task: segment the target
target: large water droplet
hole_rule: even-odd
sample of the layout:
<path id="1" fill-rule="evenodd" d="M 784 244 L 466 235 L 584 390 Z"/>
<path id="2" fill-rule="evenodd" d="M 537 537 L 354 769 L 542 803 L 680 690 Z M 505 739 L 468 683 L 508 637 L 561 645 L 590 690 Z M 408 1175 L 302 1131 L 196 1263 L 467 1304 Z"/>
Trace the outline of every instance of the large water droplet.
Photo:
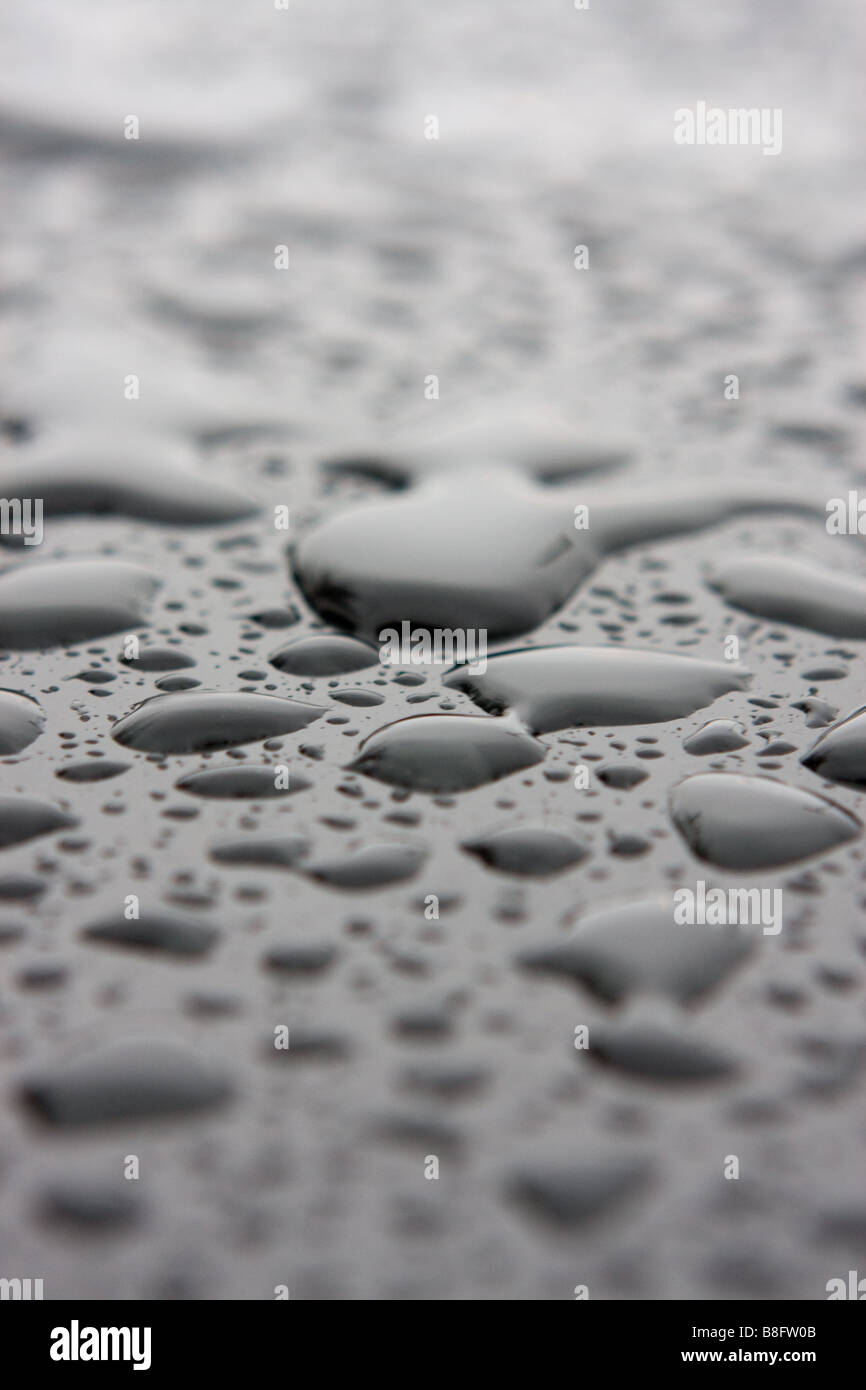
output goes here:
<path id="1" fill-rule="evenodd" d="M 675 494 L 624 489 L 581 496 L 589 507 L 589 527 L 575 530 L 572 489 L 548 488 L 526 478 L 517 468 L 468 458 L 456 452 L 446 470 L 426 477 L 408 492 L 357 507 L 326 521 L 303 536 L 293 553 L 294 574 L 308 601 L 326 620 L 372 639 L 405 620 L 422 629 L 484 629 L 492 641 L 532 630 L 564 603 L 610 550 L 713 524 L 741 510 L 782 505 L 777 498 L 746 489 L 722 492 L 719 488 L 681 489 Z"/>
<path id="2" fill-rule="evenodd" d="M 667 1026 L 649 1022 L 634 1022 L 620 1027 L 596 1027 L 592 1033 L 592 1047 L 586 1052 L 588 1056 L 630 1076 L 643 1080 L 682 1083 L 712 1082 L 732 1077 L 738 1068 L 734 1059 L 712 1045 L 696 1038 L 688 1032 L 674 1031 Z"/>
<path id="3" fill-rule="evenodd" d="M 546 876 L 563 871 L 582 861 L 589 852 L 588 848 L 566 834 L 543 827 L 515 827 L 495 831 L 463 843 L 461 848 L 476 856 L 489 866 L 500 871 L 521 876 Z"/>
<path id="4" fill-rule="evenodd" d="M 84 929 L 82 934 L 87 939 L 104 944 L 181 957 L 198 957 L 208 952 L 220 937 L 217 929 L 190 918 L 147 909 L 139 919 L 128 920 L 122 917 L 109 917 Z"/>
<path id="5" fill-rule="evenodd" d="M 385 726 L 366 739 L 350 768 L 390 784 L 432 792 L 450 792 L 473 788 L 534 765 L 543 760 L 546 751 L 543 745 L 524 732 L 502 721 L 475 716 L 443 715 L 421 715 L 407 718 Z"/>
<path id="6" fill-rule="evenodd" d="M 743 870 L 780 866 L 832 849 L 857 837 L 862 829 L 857 818 L 821 796 L 785 785 L 773 779 L 718 772 L 695 775 L 680 783 L 671 793 L 671 813 L 676 826 L 695 854 L 701 859 L 724 868 Z"/>
<path id="7" fill-rule="evenodd" d="M 578 982 L 609 1003 L 616 1003 L 636 993 L 662 994 L 680 1005 L 691 1004 L 710 992 L 751 953 L 754 943 L 738 926 L 685 926 L 675 923 L 673 896 L 602 908 L 585 916 L 572 935 L 521 955 L 518 960 L 526 968 Z"/>
<path id="8" fill-rule="evenodd" d="M 126 562 L 109 560 L 88 561 L 76 560 L 24 566 L 0 574 L 0 646 L 23 650 L 70 644 L 144 625 L 149 601 L 159 586 L 160 580 L 143 568 Z"/>
<path id="9" fill-rule="evenodd" d="M 16 845 L 45 834 L 77 825 L 78 821 L 51 804 L 24 797 L 3 795 L 0 799 L 0 849 Z"/>
<path id="10" fill-rule="evenodd" d="M 132 457 L 124 444 L 121 458 L 115 450 L 109 456 L 102 445 L 95 445 L 86 462 L 68 458 L 31 458 L 22 464 L 2 469 L 0 488 L 6 497 L 37 497 L 42 499 L 44 516 L 111 514 L 177 525 L 214 524 L 244 519 L 259 510 L 247 497 L 207 476 L 185 469 L 164 466 L 150 454 Z"/>
<path id="11" fill-rule="evenodd" d="M 857 638 L 866 638 L 866 583 L 854 577 L 805 562 L 781 556 L 741 557 L 730 562 L 715 573 L 712 585 L 731 604 L 764 618 L 793 624 L 830 635 Z"/>
<path id="12" fill-rule="evenodd" d="M 113 726 L 112 737 L 125 746 L 142 751 L 172 754 L 194 753 L 225 748 L 295 732 L 315 721 L 324 712 L 321 708 L 281 697 L 254 693 L 228 693 L 213 691 L 196 691 L 157 695 L 143 702 Z"/>
<path id="13" fill-rule="evenodd" d="M 722 693 L 745 688 L 749 674 L 740 666 L 657 652 L 613 647 L 587 648 L 565 645 L 515 650 L 489 658 L 484 674 L 473 674 L 467 666 L 457 667 L 445 677 L 445 684 L 464 691 L 489 714 L 511 709 L 536 734 L 577 726 L 606 726 L 661 722 L 686 715 L 710 703 Z"/>
<path id="14" fill-rule="evenodd" d="M 866 786 L 866 707 L 857 710 L 822 733 L 802 760 L 805 766 L 824 777 L 837 782 L 857 786 Z"/>
<path id="15" fill-rule="evenodd" d="M 226 1100 L 232 1091 L 227 1081 L 185 1047 L 158 1039 L 144 1039 L 115 1044 L 104 1050 L 37 1074 L 22 1084 L 23 1099 L 42 1119 L 62 1127 L 196 1112 Z"/>

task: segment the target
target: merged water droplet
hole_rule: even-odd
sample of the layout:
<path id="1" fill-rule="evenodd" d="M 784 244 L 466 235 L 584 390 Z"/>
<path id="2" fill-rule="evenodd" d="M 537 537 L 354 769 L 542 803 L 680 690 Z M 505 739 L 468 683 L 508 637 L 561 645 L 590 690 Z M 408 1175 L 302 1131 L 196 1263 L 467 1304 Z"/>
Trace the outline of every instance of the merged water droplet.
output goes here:
<path id="1" fill-rule="evenodd" d="M 55 1126 L 68 1127 L 128 1119 L 176 1115 L 197 1112 L 225 1101 L 232 1092 L 227 1079 L 182 1045 L 157 1039 L 143 1039 L 115 1044 L 103 1050 L 34 1075 L 21 1085 L 22 1098 L 37 1115 Z"/>
<path id="2" fill-rule="evenodd" d="M 823 797 L 785 785 L 775 779 L 719 772 L 691 776 L 674 788 L 670 800 L 671 812 L 675 825 L 698 858 L 724 868 L 742 870 L 782 866 L 834 848 L 857 838 L 862 827 L 855 816 Z"/>
<path id="3" fill-rule="evenodd" d="M 485 673 L 473 674 L 466 665 L 457 667 L 445 677 L 445 685 L 465 691 L 488 714 L 511 710 L 536 734 L 579 726 L 607 726 L 662 722 L 694 712 L 728 691 L 744 689 L 750 675 L 737 664 L 712 662 L 658 652 L 614 647 L 586 647 L 562 645 L 517 650 L 490 657 Z"/>
<path id="4" fill-rule="evenodd" d="M 675 923 L 673 897 L 642 900 L 604 908 L 587 914 L 569 937 L 523 953 L 517 958 L 523 967 L 578 983 L 612 1005 L 641 992 L 662 995 L 681 1005 L 693 1004 L 713 991 L 754 950 L 754 941 L 738 926 L 686 926 Z"/>
<path id="5" fill-rule="evenodd" d="M 52 804 L 21 796 L 2 796 L 0 800 L 0 849 L 7 848 L 55 831 L 76 826 L 78 821 Z"/>
<path id="6" fill-rule="evenodd" d="M 575 530 L 573 488 L 561 492 L 530 480 L 516 468 L 457 450 L 445 470 L 432 473 L 407 492 L 358 507 L 326 521 L 303 536 L 292 554 L 295 577 L 310 604 L 329 622 L 372 639 L 404 620 L 426 629 L 482 629 L 492 641 L 531 631 L 563 604 L 611 550 L 713 524 L 741 510 L 780 505 L 778 498 L 751 490 L 681 489 L 675 494 L 621 488 L 615 493 L 582 491 L 581 502 L 587 504 L 589 525 Z"/>
<path id="7" fill-rule="evenodd" d="M 866 706 L 829 727 L 820 735 L 812 747 L 802 759 L 803 764 L 813 771 L 830 780 L 859 787 L 866 786 Z"/>
<path id="8" fill-rule="evenodd" d="M 43 712 L 37 701 L 19 692 L 3 689 L 0 693 L 0 755 L 11 755 L 21 751 L 37 739 L 42 731 L 44 720 Z"/>
<path id="9" fill-rule="evenodd" d="M 418 715 L 397 721 L 373 733 L 361 744 L 359 755 L 348 767 L 387 783 L 427 792 L 450 792 L 470 789 L 493 781 L 541 762 L 547 752 L 542 744 L 523 731 L 503 721 L 476 716 L 444 715 Z"/>
<path id="10" fill-rule="evenodd" d="M 22 566 L 0 574 L 0 646 L 23 650 L 65 645 L 140 627 L 145 624 L 148 605 L 160 582 L 153 574 L 138 565 L 108 559 L 66 561 Z"/>
<path id="11" fill-rule="evenodd" d="M 543 827 L 522 826 L 494 831 L 463 843 L 461 848 L 479 858 L 488 866 L 503 872 L 521 876 L 548 876 L 565 870 L 582 861 L 589 853 L 589 848 L 568 835 Z"/>
<path id="12" fill-rule="evenodd" d="M 711 585 L 731 604 L 763 618 L 788 623 L 830 635 L 857 638 L 866 638 L 866 581 L 816 565 L 782 556 L 744 556 L 730 562 L 716 571 Z"/>
<path id="13" fill-rule="evenodd" d="M 162 694 L 146 699 L 112 727 L 112 735 L 120 744 L 141 751 L 171 754 L 195 753 L 226 748 L 295 732 L 308 726 L 324 713 L 323 708 L 276 696 L 254 693 L 229 693 L 214 691 L 197 691 Z"/>

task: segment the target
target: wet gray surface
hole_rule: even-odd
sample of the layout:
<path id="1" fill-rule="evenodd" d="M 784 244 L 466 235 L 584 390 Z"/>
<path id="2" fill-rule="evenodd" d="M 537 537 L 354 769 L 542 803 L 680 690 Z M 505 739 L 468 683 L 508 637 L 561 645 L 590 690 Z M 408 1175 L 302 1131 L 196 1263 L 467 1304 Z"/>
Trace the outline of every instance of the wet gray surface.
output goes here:
<path id="1" fill-rule="evenodd" d="M 570 1299 L 579 1283 L 595 1298 L 825 1298 L 825 1283 L 866 1261 L 862 740 L 858 724 L 827 735 L 821 760 L 802 761 L 826 727 L 863 707 L 863 538 L 828 534 L 824 504 L 862 486 L 865 389 L 859 7 L 767 4 L 457 4 L 111 5 L 90 1 L 10 10 L 0 32 L 8 62 L 0 108 L 3 495 L 45 498 L 42 546 L 5 537 L 0 592 L 0 1038 L 4 1073 L 0 1152 L 0 1276 L 44 1278 L 46 1298 L 270 1299 L 281 1284 L 297 1299 Z M 401 622 L 489 628 L 494 651 L 569 645 L 572 656 L 502 657 L 467 691 L 437 669 L 368 666 L 361 645 L 305 643 L 339 626 L 363 639 Z M 672 111 L 699 101 L 784 109 L 784 152 L 674 145 Z M 698 881 L 784 891 L 783 931 L 675 927 L 671 894 Z M 698 857 L 702 831 L 722 840 L 724 868 Z M 798 793 L 783 806 L 749 781 L 764 776 Z"/>

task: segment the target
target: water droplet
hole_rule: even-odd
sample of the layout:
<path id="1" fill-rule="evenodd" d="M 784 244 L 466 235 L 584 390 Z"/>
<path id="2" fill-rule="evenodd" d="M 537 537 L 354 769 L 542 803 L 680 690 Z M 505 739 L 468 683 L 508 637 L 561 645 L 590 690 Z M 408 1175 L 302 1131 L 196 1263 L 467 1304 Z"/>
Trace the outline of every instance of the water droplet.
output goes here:
<path id="1" fill-rule="evenodd" d="M 76 826 L 79 822 L 73 817 L 63 812 L 52 804 L 25 797 L 5 796 L 0 798 L 0 849 L 7 848 L 57 830 Z"/>
<path id="2" fill-rule="evenodd" d="M 615 764 L 600 769 L 594 774 L 599 781 L 615 790 L 631 790 L 646 780 L 649 774 L 641 768 L 622 764 Z"/>
<path id="3" fill-rule="evenodd" d="M 596 1026 L 592 1032 L 592 1045 L 585 1055 L 639 1079 L 678 1083 L 712 1082 L 732 1077 L 738 1069 L 733 1059 L 715 1047 L 683 1031 L 673 1031 L 670 1027 L 648 1022 L 637 1022 L 615 1028 Z"/>
<path id="4" fill-rule="evenodd" d="M 428 856 L 426 851 L 418 846 L 400 843 L 370 846 L 345 857 L 312 865 L 308 870 L 309 876 L 334 887 L 355 889 L 376 888 L 407 880 L 415 875 Z"/>
<path id="5" fill-rule="evenodd" d="M 291 643 L 275 651 L 269 658 L 270 663 L 281 672 L 294 675 L 317 677 L 336 676 L 379 665 L 379 654 L 377 648 L 353 638 L 339 635 L 320 636 L 314 635 Z"/>
<path id="6" fill-rule="evenodd" d="M 163 694 L 146 699 L 112 727 L 112 735 L 120 744 L 137 750 L 170 754 L 186 754 L 226 748 L 294 732 L 304 728 L 325 713 L 321 708 L 285 698 L 255 693 L 227 693 L 215 691 L 203 691 L 192 693 Z"/>
<path id="7" fill-rule="evenodd" d="M 511 709 L 535 734 L 579 726 L 607 726 L 662 722 L 694 712 L 728 691 L 745 689 L 749 674 L 733 663 L 717 663 L 657 652 L 612 647 L 588 648 L 564 645 L 516 650 L 489 658 L 485 674 L 472 674 L 467 667 L 457 667 L 445 677 L 445 684 L 464 691 L 489 714 Z"/>
<path id="8" fill-rule="evenodd" d="M 21 1088 L 24 1101 L 45 1121 L 62 1127 L 101 1123 L 110 1121 L 191 1113 L 226 1101 L 232 1090 L 225 1078 L 203 1063 L 195 1054 L 179 1044 L 150 1038 L 114 1044 L 99 1052 L 60 1065 L 25 1080 Z"/>
<path id="9" fill-rule="evenodd" d="M 646 1186 L 651 1171 L 646 1159 L 613 1155 L 601 1161 L 562 1165 L 541 1165 L 524 1168 L 516 1173 L 507 1184 L 509 1195 L 538 1215 L 557 1226 L 576 1227 L 593 1221 L 615 1209 Z"/>
<path id="10" fill-rule="evenodd" d="M 705 723 L 698 731 L 687 738 L 683 745 L 686 752 L 693 756 L 706 756 L 738 750 L 749 745 L 749 740 L 745 736 L 743 729 L 733 720 L 725 719 L 717 719 Z"/>
<path id="11" fill-rule="evenodd" d="M 418 715 L 385 726 L 368 737 L 361 745 L 359 754 L 349 768 L 387 783 L 429 792 L 449 792 L 473 788 L 534 765 L 543 760 L 546 751 L 543 745 L 524 732 L 501 721 L 473 716 L 445 715 Z"/>
<path id="12" fill-rule="evenodd" d="M 100 445 L 93 444 L 86 463 L 66 457 L 51 459 L 29 458 L 19 466 L 4 469 L 4 496 L 41 497 L 45 516 L 111 514 L 175 525 L 213 524 L 239 520 L 254 514 L 258 509 L 244 495 L 215 481 L 213 477 L 162 464 L 150 454 L 132 457 L 126 444 L 120 461 L 115 447 L 96 458 Z"/>
<path id="13" fill-rule="evenodd" d="M 321 974 L 331 967 L 337 958 L 336 948 L 331 945 L 323 943 L 299 943 L 285 944 L 268 951 L 264 963 L 267 968 L 284 975 L 307 977 Z"/>
<path id="14" fill-rule="evenodd" d="M 426 477 L 409 491 L 357 507 L 324 522 L 303 535 L 293 554 L 294 575 L 310 605 L 327 621 L 376 641 L 380 630 L 399 626 L 404 619 L 421 628 L 485 630 L 492 641 L 531 631 L 562 605 L 611 550 L 710 525 L 742 510 L 779 504 L 778 499 L 754 492 L 723 494 L 718 488 L 680 489 L 676 496 L 628 489 L 584 495 L 592 519 L 589 529 L 575 530 L 571 491 L 545 487 L 525 477 L 518 468 L 467 457 L 464 450 L 453 453 L 446 470 Z"/>
<path id="15" fill-rule="evenodd" d="M 579 983 L 608 1003 L 617 1003 L 639 992 L 662 995 L 681 1005 L 692 1004 L 709 993 L 752 952 L 754 944 L 738 926 L 683 926 L 675 922 L 673 896 L 602 908 L 586 915 L 568 938 L 524 953 L 517 959 L 523 967 Z"/>
<path id="16" fill-rule="evenodd" d="M 181 957 L 197 957 L 206 954 L 215 944 L 219 937 L 217 929 L 192 919 L 157 911 L 144 911 L 140 919 L 108 918 L 85 928 L 82 934 L 86 939 L 104 944 Z"/>
<path id="17" fill-rule="evenodd" d="M 288 776 L 289 787 L 278 785 L 275 766 L 268 764 L 239 764 L 229 766 L 203 769 L 182 777 L 176 784 L 177 788 L 191 794 L 207 798 L 248 799 L 257 800 L 284 797 L 308 788 L 311 784 L 308 779 L 292 771 Z"/>
<path id="18" fill-rule="evenodd" d="M 522 876 L 546 876 L 563 871 L 582 861 L 589 853 L 589 849 L 568 835 L 542 827 L 517 827 L 495 831 L 463 843 L 460 847 L 481 859 L 483 863 L 500 871 Z"/>
<path id="19" fill-rule="evenodd" d="M 40 706 L 34 699 L 19 692 L 3 689 L 0 693 L 0 755 L 8 755 L 20 752 L 38 738 L 43 728 L 44 716 Z"/>
<path id="20" fill-rule="evenodd" d="M 811 770 L 832 781 L 857 786 L 866 786 L 866 707 L 863 707 L 830 727 L 821 734 L 801 762 Z"/>
<path id="21" fill-rule="evenodd" d="M 23 650 L 70 644 L 129 629 L 136 629 L 145 624 L 147 607 L 160 582 L 156 577 L 137 565 L 111 560 L 88 561 L 76 560 L 25 566 L 6 571 L 0 577 L 0 646 Z"/>
<path id="22" fill-rule="evenodd" d="M 767 619 L 785 622 L 830 635 L 866 638 L 866 583 L 854 577 L 809 563 L 780 556 L 759 557 L 744 557 L 734 560 L 716 572 L 712 584 L 730 604 Z"/>
<path id="23" fill-rule="evenodd" d="M 309 844 L 302 836 L 289 835 L 278 838 L 239 840 L 213 846 L 210 851 L 210 857 L 217 862 L 239 865 L 269 867 L 292 868 L 308 852 Z"/>
<path id="24" fill-rule="evenodd" d="M 140 648 L 139 656 L 135 659 L 120 657 L 121 664 L 131 669 L 149 673 L 167 672 L 191 667 L 196 664 L 194 658 L 173 647 Z"/>
<path id="25" fill-rule="evenodd" d="M 821 796 L 787 786 L 774 779 L 718 772 L 695 775 L 680 783 L 671 793 L 671 812 L 675 825 L 698 858 L 721 867 L 737 870 L 772 867 L 792 863 L 849 842 L 860 834 L 861 824 L 853 815 Z"/>
<path id="26" fill-rule="evenodd" d="M 131 764 L 109 759 L 87 759 L 83 761 L 68 764 L 58 769 L 55 774 L 58 778 L 77 783 L 85 783 L 100 782 L 114 777 L 128 770 Z"/>

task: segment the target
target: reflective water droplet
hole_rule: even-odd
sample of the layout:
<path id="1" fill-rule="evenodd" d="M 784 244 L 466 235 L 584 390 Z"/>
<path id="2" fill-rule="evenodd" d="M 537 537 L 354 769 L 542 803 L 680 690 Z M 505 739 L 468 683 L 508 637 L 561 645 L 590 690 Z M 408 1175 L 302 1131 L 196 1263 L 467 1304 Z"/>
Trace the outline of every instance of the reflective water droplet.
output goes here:
<path id="1" fill-rule="evenodd" d="M 193 753 L 226 748 L 294 732 L 306 727 L 325 712 L 321 708 L 285 698 L 255 693 L 225 693 L 214 690 L 191 693 L 161 694 L 144 701 L 113 726 L 112 735 L 120 744 L 137 750 L 170 754 Z"/>
<path id="2" fill-rule="evenodd" d="M 836 782 L 858 786 L 866 786 L 866 707 L 863 707 L 832 726 L 820 735 L 812 747 L 802 759 L 803 764 L 820 775 Z"/>
<path id="3" fill-rule="evenodd" d="M 369 644 L 350 637 L 338 635 L 313 635 L 288 644 L 271 654 L 268 661 L 277 669 L 288 674 L 317 677 L 339 675 L 379 665 L 379 651 Z"/>
<path id="4" fill-rule="evenodd" d="M 176 525 L 214 524 L 243 519 L 259 510 L 247 497 L 208 476 L 162 464 L 149 453 L 131 457 L 128 445 L 124 445 L 122 461 L 114 448 L 109 455 L 103 446 L 94 444 L 85 463 L 66 457 L 51 459 L 29 458 L 20 465 L 2 470 L 5 496 L 40 497 L 45 517 L 81 514 L 111 514 Z M 101 447 L 106 456 L 97 457 Z"/>
<path id="5" fill-rule="evenodd" d="M 661 994 L 680 1004 L 692 1004 L 709 993 L 752 952 L 755 943 L 737 926 L 685 926 L 675 923 L 673 896 L 607 907 L 587 914 L 569 937 L 524 953 L 517 958 L 523 967 L 579 983 L 610 1004 L 640 993 Z"/>
<path id="6" fill-rule="evenodd" d="M 142 647 L 138 656 L 134 659 L 123 656 L 119 658 L 122 664 L 134 670 L 150 673 L 167 672 L 191 667 L 196 664 L 194 658 L 173 647 Z"/>
<path id="7" fill-rule="evenodd" d="M 565 870 L 585 859 L 589 852 L 587 847 L 566 834 L 543 827 L 515 827 L 492 832 L 462 844 L 461 848 L 479 858 L 490 867 L 504 872 L 522 876 L 548 876 Z"/>
<path id="8" fill-rule="evenodd" d="M 79 823 L 77 819 L 60 810 L 52 804 L 25 797 L 5 796 L 0 798 L 0 849 L 10 847 L 58 830 L 75 826 Z"/>
<path id="9" fill-rule="evenodd" d="M 309 849 L 308 843 L 302 836 L 289 835 L 278 838 L 240 840 L 211 846 L 210 857 L 217 862 L 232 864 L 270 867 L 293 868 Z"/>
<path id="10" fill-rule="evenodd" d="M 330 944 L 310 942 L 300 942 L 292 944 L 285 944 L 272 949 L 267 954 L 264 961 L 265 967 L 284 975 L 308 977 L 320 974 L 330 968 L 337 958 L 337 949 Z"/>
<path id="11" fill-rule="evenodd" d="M 711 585 L 731 604 L 763 618 L 789 623 L 833 636 L 866 637 L 866 583 L 854 577 L 809 563 L 780 556 L 744 557 L 732 561 L 716 572 Z"/>
<path id="12" fill-rule="evenodd" d="M 55 775 L 61 779 L 77 783 L 88 783 L 104 781 L 119 775 L 129 769 L 131 764 L 108 759 L 99 759 L 91 758 L 80 762 L 67 764 L 57 770 Z"/>
<path id="13" fill-rule="evenodd" d="M 833 848 L 857 838 L 862 826 L 853 815 L 821 796 L 784 785 L 774 779 L 719 772 L 700 774 L 686 779 L 672 791 L 670 805 L 674 823 L 697 857 L 721 867 L 740 870 L 784 865 Z"/>
<path id="14" fill-rule="evenodd" d="M 642 1158 L 612 1155 L 603 1160 L 565 1165 L 535 1165 L 519 1170 L 508 1182 L 507 1189 L 510 1196 L 539 1216 L 558 1226 L 575 1227 L 588 1223 L 609 1213 L 645 1187 L 651 1175 L 650 1165 Z"/>
<path id="15" fill-rule="evenodd" d="M 204 769 L 184 776 L 176 784 L 177 788 L 191 794 L 207 798 L 248 799 L 258 800 L 284 797 L 308 788 L 312 783 L 300 774 L 290 771 L 288 778 L 288 788 L 277 784 L 277 768 L 272 764 L 262 764 L 254 765 L 245 763 L 221 767 Z"/>
<path id="16" fill-rule="evenodd" d="M 70 644 L 144 625 L 149 601 L 161 582 L 144 568 L 124 562 L 109 560 L 88 561 L 76 560 L 24 566 L 0 574 L 0 646 L 23 650 Z"/>
<path id="17" fill-rule="evenodd" d="M 404 881 L 414 876 L 427 858 L 427 853 L 422 847 L 403 843 L 372 845 L 345 857 L 312 865 L 307 871 L 310 877 L 335 887 L 349 889 L 377 888 Z"/>
<path id="18" fill-rule="evenodd" d="M 648 1022 L 636 1022 L 617 1027 L 597 1026 L 592 1030 L 592 1045 L 585 1055 L 638 1079 L 678 1083 L 694 1083 L 718 1081 L 732 1077 L 737 1072 L 737 1065 L 733 1059 L 715 1047 L 683 1031 L 674 1031 L 666 1026 Z"/>
<path id="19" fill-rule="evenodd" d="M 100 1051 L 34 1075 L 21 1085 L 22 1099 L 45 1121 L 63 1127 L 195 1112 L 225 1101 L 232 1092 L 227 1080 L 182 1045 L 155 1039 L 144 1039 L 114 1044 Z"/>
<path id="20" fill-rule="evenodd" d="M 718 719 L 705 723 L 700 729 L 685 740 L 683 746 L 686 752 L 693 756 L 706 756 L 738 750 L 749 745 L 749 740 L 740 726 L 734 720 Z"/>
<path id="21" fill-rule="evenodd" d="M 18 753 L 35 741 L 43 730 L 44 715 L 37 701 L 19 692 L 4 689 L 0 691 L 0 756 Z"/>
<path id="22" fill-rule="evenodd" d="M 441 792 L 464 790 L 479 786 L 541 762 L 546 751 L 543 745 L 524 732 L 501 721 L 475 716 L 443 715 L 418 715 L 385 726 L 371 735 L 361 744 L 359 755 L 348 767 L 384 782 L 418 790 Z"/>
<path id="23" fill-rule="evenodd" d="M 488 658 L 486 673 L 473 675 L 467 667 L 457 667 L 445 677 L 445 684 L 464 691 L 489 714 L 511 709 L 536 734 L 577 726 L 605 726 L 662 722 L 694 712 L 728 691 L 745 689 L 749 674 L 740 666 L 656 652 L 613 647 L 586 648 L 566 645 L 515 650 Z"/>
<path id="24" fill-rule="evenodd" d="M 616 790 L 631 790 L 646 780 L 649 775 L 644 769 L 624 764 L 614 764 L 594 772 L 594 776 L 604 784 Z"/>
<path id="25" fill-rule="evenodd" d="M 461 451 L 452 455 L 450 467 L 425 478 L 407 492 L 355 507 L 304 534 L 293 553 L 294 575 L 309 603 L 328 621 L 374 640 L 383 628 L 398 627 L 404 619 L 421 628 L 485 630 L 492 641 L 531 631 L 563 604 L 611 550 L 713 524 L 741 510 L 779 504 L 778 498 L 748 490 L 726 494 L 716 488 L 680 489 L 676 495 L 622 488 L 615 493 L 585 493 L 591 519 L 590 528 L 575 530 L 571 492 L 541 486 L 504 462 L 498 465 Z"/>
<path id="26" fill-rule="evenodd" d="M 214 946 L 219 937 L 218 930 L 195 920 L 154 910 L 145 910 L 139 919 L 128 920 L 122 917 L 108 918 L 85 928 L 82 933 L 86 939 L 104 944 L 181 957 L 197 957 L 205 954 Z"/>

